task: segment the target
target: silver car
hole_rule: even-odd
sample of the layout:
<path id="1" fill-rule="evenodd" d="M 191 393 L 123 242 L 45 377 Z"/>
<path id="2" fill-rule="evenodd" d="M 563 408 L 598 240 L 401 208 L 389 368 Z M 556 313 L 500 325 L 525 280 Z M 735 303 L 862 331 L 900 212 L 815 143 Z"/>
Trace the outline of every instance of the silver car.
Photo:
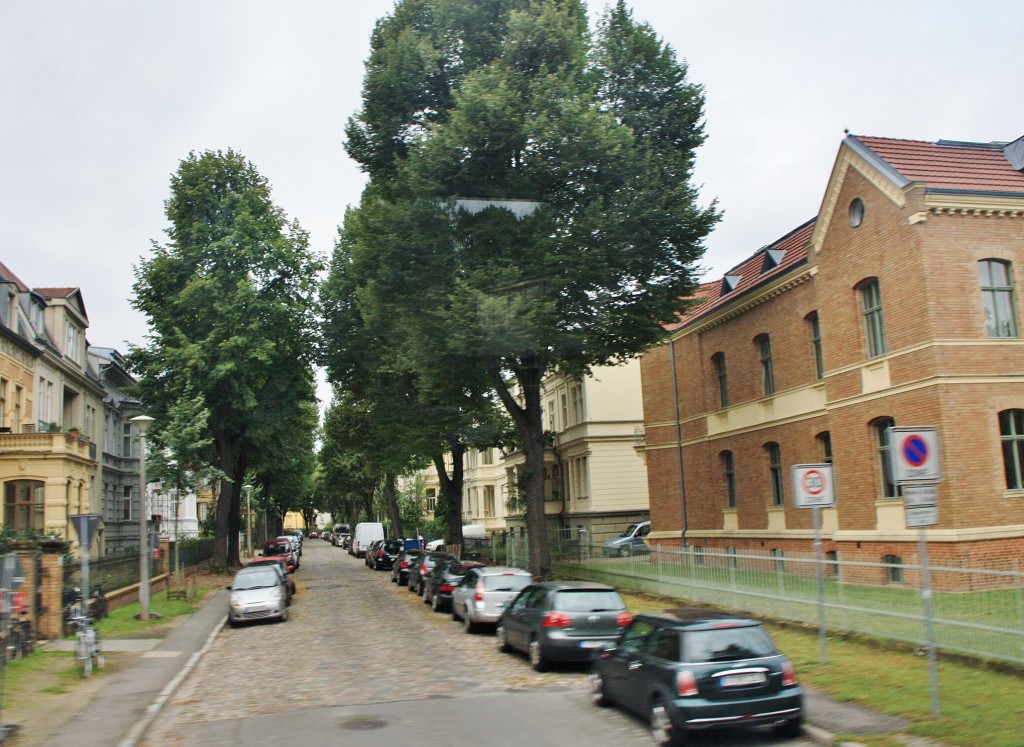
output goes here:
<path id="1" fill-rule="evenodd" d="M 287 620 L 289 615 L 287 589 L 284 579 L 278 570 L 272 567 L 257 567 L 242 568 L 235 575 L 231 584 L 227 587 L 230 591 L 228 614 L 228 624 L 235 626 L 243 622 L 265 619 Z"/>
<path id="2" fill-rule="evenodd" d="M 516 595 L 533 581 L 530 573 L 520 568 L 497 566 L 484 566 L 469 569 L 459 584 L 452 592 L 452 619 L 463 621 L 466 633 L 475 633 L 482 624 L 494 624 L 500 619 L 506 607 Z"/>

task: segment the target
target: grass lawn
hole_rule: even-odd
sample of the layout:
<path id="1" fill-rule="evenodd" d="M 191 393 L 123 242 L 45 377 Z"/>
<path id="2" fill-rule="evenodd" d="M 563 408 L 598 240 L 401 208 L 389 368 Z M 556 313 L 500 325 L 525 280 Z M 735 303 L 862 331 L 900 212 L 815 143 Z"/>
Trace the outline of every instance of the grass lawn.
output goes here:
<path id="1" fill-rule="evenodd" d="M 1024 670 L 1000 669 L 940 659 L 938 666 L 940 716 L 933 719 L 927 657 L 894 644 L 890 646 L 848 638 L 832 637 L 827 640 L 827 664 L 821 664 L 817 628 L 770 624 L 769 628 L 778 647 L 793 661 L 802 682 L 830 694 L 838 700 L 859 703 L 889 714 L 901 716 L 912 722 L 905 732 L 959 747 L 1021 747 L 1024 743 Z M 681 600 L 624 593 L 628 608 L 634 613 L 680 606 Z M 874 747 L 905 747 L 906 742 L 893 735 L 867 736 L 848 734 L 839 737 Z"/>

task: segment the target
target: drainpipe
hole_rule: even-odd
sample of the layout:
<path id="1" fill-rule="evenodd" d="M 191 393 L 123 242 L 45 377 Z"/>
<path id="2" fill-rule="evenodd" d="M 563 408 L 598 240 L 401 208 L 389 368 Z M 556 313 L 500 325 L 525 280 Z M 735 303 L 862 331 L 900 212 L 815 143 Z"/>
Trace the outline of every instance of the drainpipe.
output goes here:
<path id="1" fill-rule="evenodd" d="M 687 529 L 688 531 L 683 449 L 681 426 L 681 418 L 679 402 L 679 394 L 674 340 L 670 336 L 669 344 L 674 406 L 676 435 L 676 444 L 679 487 L 681 499 L 681 546 L 684 550 L 687 546 Z"/>

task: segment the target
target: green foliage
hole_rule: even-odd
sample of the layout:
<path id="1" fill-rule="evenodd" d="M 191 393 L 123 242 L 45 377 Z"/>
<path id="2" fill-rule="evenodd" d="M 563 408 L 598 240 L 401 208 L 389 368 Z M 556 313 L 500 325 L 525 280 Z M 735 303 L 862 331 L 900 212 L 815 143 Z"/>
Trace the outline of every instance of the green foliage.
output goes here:
<path id="1" fill-rule="evenodd" d="M 147 316 L 151 329 L 146 346 L 132 349 L 130 358 L 148 414 L 155 416 L 154 438 L 160 449 L 169 448 L 177 470 L 196 472 L 201 463 L 213 464 L 226 478 L 218 503 L 216 536 L 226 543 L 224 560 L 237 560 L 238 491 L 249 462 L 280 460 L 283 452 L 307 450 L 309 443 L 275 438 L 314 398 L 311 370 L 317 351 L 315 329 L 319 259 L 309 251 L 307 233 L 272 202 L 268 181 L 241 155 L 230 150 L 188 155 L 173 176 L 165 211 L 170 222 L 167 245 L 154 244 L 152 256 L 136 267 L 133 306 Z M 160 468 L 171 474 L 169 461 Z"/>
<path id="2" fill-rule="evenodd" d="M 411 423 L 424 423 L 420 434 L 448 448 L 451 439 L 492 418 L 484 414 L 499 398 L 516 428 L 526 457 L 524 495 L 531 535 L 543 536 L 543 438 L 538 387 L 554 367 L 573 375 L 632 357 L 663 338 L 663 325 L 675 319 L 693 291 L 704 239 L 719 218 L 714 206 L 699 208 L 691 177 L 695 149 L 703 140 L 703 91 L 686 81 L 686 68 L 646 25 L 635 23 L 622 2 L 607 12 L 593 38 L 580 0 L 400 0 L 375 30 L 364 86 L 362 110 L 349 121 L 347 149 L 372 177 L 359 206 L 348 212 L 328 285 L 337 314 L 328 321 L 331 381 L 397 384 L 398 397 L 361 396 L 375 416 L 383 400 L 398 406 L 407 433 Z M 531 570 L 546 577 L 549 562 L 544 541 L 531 543 Z"/>

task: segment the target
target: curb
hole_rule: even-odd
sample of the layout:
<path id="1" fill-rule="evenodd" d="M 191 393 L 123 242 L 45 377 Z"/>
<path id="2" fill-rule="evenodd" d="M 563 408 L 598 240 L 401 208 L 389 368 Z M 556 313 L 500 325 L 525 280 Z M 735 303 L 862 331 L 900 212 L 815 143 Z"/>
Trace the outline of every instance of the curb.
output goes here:
<path id="1" fill-rule="evenodd" d="M 861 743 L 845 741 L 843 742 L 837 742 L 834 734 L 823 728 L 807 723 L 803 724 L 803 735 L 815 743 L 824 747 L 865 747 Z"/>
<path id="2" fill-rule="evenodd" d="M 179 672 L 161 691 L 150 705 L 146 709 L 145 714 L 132 728 L 124 738 L 118 743 L 117 747 L 135 747 L 161 711 L 163 707 L 213 643 L 222 630 L 227 620 L 226 614 L 213 629 L 200 649 L 192 654 Z"/>

